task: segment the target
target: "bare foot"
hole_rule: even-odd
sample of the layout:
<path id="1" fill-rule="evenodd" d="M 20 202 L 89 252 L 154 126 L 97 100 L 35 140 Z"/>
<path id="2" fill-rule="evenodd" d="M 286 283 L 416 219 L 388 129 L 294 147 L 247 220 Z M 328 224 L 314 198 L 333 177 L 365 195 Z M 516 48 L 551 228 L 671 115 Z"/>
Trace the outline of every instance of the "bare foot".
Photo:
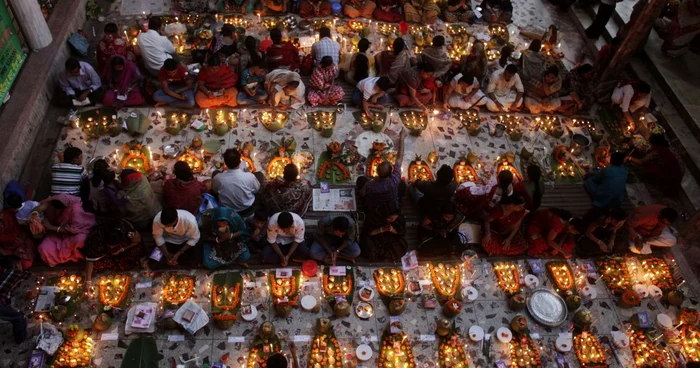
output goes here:
<path id="1" fill-rule="evenodd" d="M 243 268 L 249 268 L 249 265 L 246 263 L 243 262 L 239 263 Z"/>

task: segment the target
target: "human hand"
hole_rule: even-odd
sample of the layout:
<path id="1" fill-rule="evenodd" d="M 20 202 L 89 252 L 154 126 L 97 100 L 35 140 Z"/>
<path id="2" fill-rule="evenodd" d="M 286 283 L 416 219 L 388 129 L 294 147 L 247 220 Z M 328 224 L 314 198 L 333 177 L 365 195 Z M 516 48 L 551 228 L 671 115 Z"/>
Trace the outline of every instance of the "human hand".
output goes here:
<path id="1" fill-rule="evenodd" d="M 438 231 L 438 232 L 442 238 L 446 238 L 447 234 L 446 230 L 442 229 Z"/>
<path id="2" fill-rule="evenodd" d="M 504 244 L 504 249 L 509 249 L 511 245 L 511 240 L 510 238 L 506 238 L 504 241 L 503 246 Z"/>
<path id="3" fill-rule="evenodd" d="M 78 96 L 77 95 L 76 100 L 81 101 L 85 101 L 89 94 L 89 90 L 86 90 Z"/>
<path id="4" fill-rule="evenodd" d="M 366 114 L 369 119 L 374 119 L 374 115 L 371 111 L 367 111 Z"/>
<path id="5" fill-rule="evenodd" d="M 498 101 L 495 101 L 496 106 L 499 111 L 505 111 L 505 107 Z"/>
<path id="6" fill-rule="evenodd" d="M 206 97 L 212 98 L 214 97 L 214 93 L 212 91 L 208 91 L 204 93 L 208 96 Z"/>
<path id="7" fill-rule="evenodd" d="M 179 93 L 181 94 L 177 94 L 176 98 L 183 101 L 187 99 L 186 98 L 183 94 Z"/>
<path id="8" fill-rule="evenodd" d="M 331 262 L 332 266 L 336 266 L 337 258 L 337 254 L 339 254 L 335 251 L 334 251 L 332 252 L 331 253 Z"/>
<path id="9" fill-rule="evenodd" d="M 408 135 L 408 130 L 406 130 L 406 129 L 402 127 L 401 131 L 400 132 L 399 138 L 402 140 Z"/>
<path id="10" fill-rule="evenodd" d="M 482 246 L 484 246 L 491 242 L 491 236 L 489 232 L 482 237 L 482 241 L 481 242 Z"/>
<path id="11" fill-rule="evenodd" d="M 289 257 L 290 256 L 283 256 L 281 259 L 281 265 L 282 267 L 286 267 L 288 265 Z"/>
<path id="12" fill-rule="evenodd" d="M 167 260 L 167 264 L 171 266 L 174 266 L 178 264 L 178 259 L 177 261 L 178 256 L 176 255 L 174 256 L 173 256 Z"/>
<path id="13" fill-rule="evenodd" d="M 443 102 L 443 107 L 445 110 L 449 109 L 449 106 L 447 102 L 445 102 L 444 104 Z"/>

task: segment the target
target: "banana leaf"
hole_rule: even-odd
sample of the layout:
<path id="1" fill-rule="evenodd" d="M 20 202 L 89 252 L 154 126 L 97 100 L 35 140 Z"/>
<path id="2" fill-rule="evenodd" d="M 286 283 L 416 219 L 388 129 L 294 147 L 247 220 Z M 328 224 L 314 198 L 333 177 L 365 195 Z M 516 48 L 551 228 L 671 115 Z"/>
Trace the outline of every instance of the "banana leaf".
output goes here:
<path id="1" fill-rule="evenodd" d="M 346 268 L 346 276 L 331 276 L 328 274 L 324 274 L 322 281 L 322 286 L 328 302 L 331 306 L 335 306 L 335 300 L 336 296 L 341 296 L 345 297 L 348 302 L 352 305 L 353 301 L 353 297 L 355 293 L 354 270 L 352 267 L 348 266 Z M 332 277 L 336 285 L 337 284 L 345 280 L 348 284 L 348 291 L 344 293 L 340 292 L 336 289 L 331 289 L 329 286 L 329 282 Z"/>
<path id="2" fill-rule="evenodd" d="M 236 299 L 238 299 L 237 306 L 233 309 L 226 310 L 222 308 L 217 307 L 217 303 L 214 299 L 214 293 L 212 292 L 211 297 L 212 313 L 215 319 L 218 314 L 228 313 L 234 316 L 237 315 L 240 305 L 240 301 L 243 287 L 241 274 L 237 272 L 229 272 L 227 273 L 216 274 L 213 278 L 212 283 L 212 291 L 215 286 L 222 287 L 225 285 L 230 289 L 235 288 L 238 284 L 238 290 Z"/>
<path id="3" fill-rule="evenodd" d="M 145 134 L 148 130 L 151 123 L 151 119 L 143 114 L 139 113 L 137 117 L 133 117 L 129 116 L 126 120 L 127 129 L 129 133 L 134 134 Z"/>
<path id="4" fill-rule="evenodd" d="M 141 337 L 132 341 L 125 353 L 120 368 L 158 368 L 158 348 L 155 339 L 151 337 Z"/>

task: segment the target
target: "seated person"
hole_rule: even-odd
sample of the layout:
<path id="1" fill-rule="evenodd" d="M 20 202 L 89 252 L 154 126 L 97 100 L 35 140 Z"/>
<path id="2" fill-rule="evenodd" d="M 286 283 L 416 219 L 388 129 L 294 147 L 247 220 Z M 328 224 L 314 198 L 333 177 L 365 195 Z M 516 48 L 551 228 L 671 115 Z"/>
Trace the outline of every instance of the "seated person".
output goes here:
<path id="1" fill-rule="evenodd" d="M 676 197 L 681 190 L 681 184 L 684 173 L 675 154 L 671 149 L 669 144 L 665 137 L 661 134 L 654 134 L 650 136 L 649 141 L 651 148 L 641 160 L 631 156 L 626 159 L 632 164 L 635 169 L 639 169 L 645 176 L 648 182 L 658 188 L 666 195 L 670 197 Z"/>
<path id="2" fill-rule="evenodd" d="M 637 207 L 631 212 L 626 221 L 629 234 L 629 250 L 634 253 L 639 254 L 650 254 L 652 251 L 651 246 L 669 248 L 676 244 L 677 240 L 668 228 L 677 219 L 678 215 L 677 211 L 672 208 L 659 204 L 654 204 Z"/>
<path id="3" fill-rule="evenodd" d="M 643 116 L 648 110 L 651 99 L 651 88 L 646 82 L 635 80 L 627 80 L 619 83 L 613 91 L 611 98 L 613 105 L 619 105 L 625 119 L 627 125 L 637 126 L 636 121 L 632 114 L 639 116 Z"/>
<path id="4" fill-rule="evenodd" d="M 562 87 L 560 94 L 561 105 L 557 111 L 568 116 L 587 111 L 594 103 L 595 74 L 593 67 L 589 64 L 583 64 L 570 71 L 563 80 Z"/>
<path id="5" fill-rule="evenodd" d="M 446 202 L 439 205 L 433 206 L 432 210 L 425 213 L 418 229 L 418 235 L 421 243 L 418 249 L 419 256 L 442 256 L 450 254 L 454 255 L 459 249 L 458 248 L 462 243 L 457 229 L 464 219 L 464 215 L 460 214 L 453 202 Z"/>
<path id="6" fill-rule="evenodd" d="M 363 240 L 361 243 L 364 247 L 361 252 L 367 255 L 371 261 L 382 260 L 398 261 L 405 254 L 408 249 L 405 238 L 406 228 L 406 220 L 400 213 L 397 203 L 392 201 L 388 201 L 383 203 L 380 207 L 373 210 L 369 213 L 363 227 Z"/>
<path id="7" fill-rule="evenodd" d="M 410 78 L 404 78 L 395 97 L 400 107 L 415 106 L 422 108 L 425 112 L 427 109 L 425 105 L 437 102 L 437 89 L 435 78 L 433 75 L 434 70 L 432 65 L 425 62 L 418 63 L 417 72 L 413 71 L 414 76 Z"/>
<path id="8" fill-rule="evenodd" d="M 544 54 L 540 52 L 542 45 L 540 40 L 533 40 L 525 51 L 524 49 L 519 60 L 519 64 L 521 79 L 529 91 L 530 83 L 532 81 L 541 81 L 542 73 L 546 70 L 547 66 L 546 58 Z"/>
<path id="9" fill-rule="evenodd" d="M 451 69 L 453 62 L 444 47 L 445 43 L 444 36 L 438 35 L 432 39 L 432 45 L 426 46 L 418 56 L 418 60 L 430 64 L 434 69 L 433 75 L 436 79 L 440 79 L 444 75 Z"/>
<path id="10" fill-rule="evenodd" d="M 622 204 L 625 194 L 628 174 L 628 170 L 624 164 L 626 155 L 622 152 L 616 151 L 611 156 L 610 165 L 591 175 L 587 178 L 584 184 L 585 189 L 593 199 L 592 207 L 604 209 L 618 207 Z"/>
<path id="11" fill-rule="evenodd" d="M 408 186 L 408 191 L 414 203 L 418 205 L 419 210 L 424 214 L 429 213 L 431 209 L 442 206 L 443 204 L 451 202 L 458 185 L 454 180 L 454 171 L 449 165 L 442 165 L 436 174 L 436 179 L 434 182 L 430 181 L 423 181 L 419 180 Z"/>
<path id="12" fill-rule="evenodd" d="M 424 24 L 434 24 L 437 17 L 440 12 L 440 9 L 436 2 L 432 0 L 409 0 L 404 2 L 403 9 L 406 22 Z"/>
<path id="13" fill-rule="evenodd" d="M 282 267 L 286 267 L 290 261 L 298 262 L 308 259 L 309 255 L 309 249 L 305 242 L 305 225 L 303 219 L 297 214 L 286 212 L 281 212 L 273 215 L 268 219 L 267 234 L 267 244 L 263 252 L 263 262 L 266 263 L 280 264 Z"/>
<path id="14" fill-rule="evenodd" d="M 498 60 L 489 61 L 487 67 L 488 70 L 491 74 L 497 70 L 501 70 L 505 68 L 511 64 L 510 59 L 513 52 L 513 47 L 506 45 L 501 48 L 500 52 L 500 56 Z"/>
<path id="15" fill-rule="evenodd" d="M 485 211 L 482 227 L 482 236 L 481 241 L 482 247 L 490 256 L 495 255 L 519 255 L 524 253 L 527 249 L 528 245 L 521 233 L 521 224 L 528 212 L 525 208 L 525 199 L 517 195 L 513 195 L 506 198 L 494 207 Z"/>
<path id="16" fill-rule="evenodd" d="M 162 208 L 161 204 L 156 197 L 148 180 L 139 172 L 132 169 L 125 169 L 120 173 L 121 185 L 123 190 L 121 195 L 124 200 L 120 208 L 122 218 L 130 222 L 137 230 L 141 231 L 152 230 L 152 221 L 154 217 Z"/>
<path id="17" fill-rule="evenodd" d="M 403 16 L 400 11 L 401 1 L 397 0 L 377 0 L 377 6 L 373 13 L 373 16 L 376 20 L 386 22 L 393 23 L 397 23 L 403 20 Z"/>
<path id="18" fill-rule="evenodd" d="M 529 109 L 531 114 L 548 113 L 554 113 L 561 105 L 561 101 L 558 96 L 563 82 L 559 76 L 559 70 L 557 66 L 550 66 L 544 73 L 540 80 L 531 81 L 525 100 L 525 106 Z"/>
<path id="19" fill-rule="evenodd" d="M 261 63 L 257 64 L 249 64 L 249 67 L 245 69 L 241 72 L 241 77 L 239 82 L 240 86 L 240 91 L 238 94 L 238 105 L 260 104 L 264 104 L 268 97 L 264 87 L 265 77 L 267 73 L 266 67 Z"/>
<path id="20" fill-rule="evenodd" d="M 238 77 L 230 66 L 222 63 L 218 57 L 214 56 L 207 61 L 207 66 L 202 69 L 198 76 L 198 90 L 195 99 L 200 108 L 207 108 L 224 106 L 233 107 L 237 107 L 237 96 L 238 92 L 235 87 Z"/>
<path id="21" fill-rule="evenodd" d="M 388 202 L 394 203 L 398 207 L 405 190 L 405 184 L 401 179 L 401 168 L 404 155 L 404 141 L 407 134 L 407 129 L 402 129 L 400 133 L 396 157 L 393 167 L 390 162 L 384 161 L 377 167 L 377 176 L 373 178 L 368 178 L 365 176 L 360 176 L 357 180 L 357 189 L 361 198 L 370 211 L 375 210 Z"/>
<path id="22" fill-rule="evenodd" d="M 79 249 L 84 247 L 87 235 L 95 224 L 95 216 L 84 211 L 80 198 L 66 194 L 59 194 L 43 200 L 39 206 L 34 209 L 30 223 L 30 227 L 38 228 L 31 230 L 33 234 L 45 233 L 44 238 L 37 249 L 42 260 L 51 267 L 68 262 L 76 262 L 84 258 Z"/>
<path id="23" fill-rule="evenodd" d="M 373 119 L 374 115 L 370 110 L 370 108 L 381 110 L 385 107 L 381 104 L 388 102 L 388 97 L 386 94 L 390 87 L 389 77 L 384 76 L 382 77 L 369 77 L 358 82 L 352 97 L 352 101 L 355 106 L 362 107 L 364 112 L 368 118 Z"/>
<path id="24" fill-rule="evenodd" d="M 105 92 L 102 102 L 104 106 L 113 107 L 119 109 L 124 106 L 135 106 L 143 104 L 145 101 L 141 91 L 141 85 L 143 78 L 135 64 L 121 56 L 114 56 L 110 62 L 111 68 L 106 68 L 103 77 Z"/>
<path id="25" fill-rule="evenodd" d="M 510 0 L 484 0 L 481 4 L 482 12 L 483 16 L 483 20 L 489 23 L 510 23 L 512 19 L 513 6 Z"/>
<path id="26" fill-rule="evenodd" d="M 351 57 L 349 64 L 344 63 L 342 64 L 348 66 L 347 70 L 343 67 L 345 81 L 354 86 L 356 86 L 358 82 L 366 78 L 370 77 L 370 75 L 374 76 L 374 72 L 370 67 L 370 56 L 367 52 L 372 43 L 366 38 L 362 38 L 358 43 L 358 52 Z"/>
<path id="27" fill-rule="evenodd" d="M 116 173 L 110 169 L 109 164 L 103 159 L 97 159 L 92 164 L 92 168 L 91 177 L 89 181 L 90 187 L 89 201 L 93 212 L 97 214 L 104 214 L 117 215 L 119 211 L 119 206 L 126 202 L 120 192 L 122 191 L 121 185 L 116 180 Z"/>
<path id="28" fill-rule="evenodd" d="M 326 105 L 335 106 L 344 98 L 344 93 L 343 88 L 335 84 L 335 77 L 338 73 L 338 66 L 334 64 L 331 56 L 324 56 L 319 66 L 314 69 L 309 84 L 310 89 L 307 97 L 310 105 L 313 107 L 320 105 Z"/>
<path id="29" fill-rule="evenodd" d="M 260 183 L 254 174 L 246 171 L 241 166 L 241 155 L 239 151 L 235 149 L 228 149 L 223 153 L 223 157 L 227 170 L 215 176 L 212 182 L 212 192 L 218 196 L 219 203 L 221 206 L 230 208 L 245 217 L 254 211 L 254 206 L 256 199 L 256 194 L 260 189 Z"/>
<path id="30" fill-rule="evenodd" d="M 230 208 L 222 207 L 217 207 L 205 212 L 210 220 L 211 227 L 210 234 L 203 245 L 203 257 L 202 262 L 208 269 L 214 269 L 225 265 L 238 264 L 246 268 L 248 267 L 247 262 L 251 256 L 248 247 L 248 241 L 250 237 L 246 226 L 242 218 Z"/>
<path id="31" fill-rule="evenodd" d="M 179 257 L 185 252 L 198 244 L 201 236 L 195 216 L 189 212 L 184 210 L 177 210 L 173 208 L 165 208 L 154 217 L 152 228 L 152 232 L 156 245 L 162 253 L 168 265 L 173 266 L 177 265 Z M 174 249 L 174 246 L 181 246 L 175 254 L 171 254 L 168 248 Z"/>
<path id="32" fill-rule="evenodd" d="M 490 100 L 480 89 L 480 84 L 476 77 L 469 73 L 465 74 L 459 73 L 453 77 L 449 84 L 446 85 L 445 97 L 445 101 L 443 105 L 444 109 L 454 108 L 466 110 L 486 105 Z"/>
<path id="33" fill-rule="evenodd" d="M 594 208 L 585 216 L 581 227 L 577 230 L 585 236 L 580 237 L 576 252 L 579 257 L 586 258 L 602 257 L 611 253 L 625 253 L 629 246 L 628 235 L 627 231 L 619 231 L 625 223 L 627 215 L 624 211 L 618 208 L 614 208 L 602 211 Z"/>
<path id="34" fill-rule="evenodd" d="M 460 211 L 468 217 L 474 217 L 483 216 L 483 211 L 488 211 L 506 198 L 516 193 L 522 196 L 522 193 L 516 191 L 517 184 L 513 183 L 514 178 L 513 173 L 507 170 L 503 170 L 496 176 L 496 186 L 488 185 L 484 186 L 469 182 L 460 185 L 455 193 L 454 200 Z"/>
<path id="35" fill-rule="evenodd" d="M 479 82 L 484 80 L 488 67 L 488 60 L 486 55 L 484 43 L 478 40 L 476 40 L 470 50 L 469 54 L 461 57 L 460 62 L 459 69 L 464 75 L 469 74 L 473 75 Z"/>
<path id="36" fill-rule="evenodd" d="M 486 107 L 492 112 L 500 112 L 517 111 L 521 108 L 523 101 L 522 97 L 524 93 L 524 88 L 520 78 L 517 72 L 518 70 L 515 65 L 509 63 L 505 68 L 494 71 L 490 78 L 489 84 L 487 89 L 489 100 Z"/>
<path id="37" fill-rule="evenodd" d="M 474 21 L 475 15 L 470 6 L 470 2 L 466 0 L 448 0 L 447 5 L 443 10 L 443 19 L 448 23 L 455 23 L 459 22 L 466 23 L 471 23 Z"/>
<path id="38" fill-rule="evenodd" d="M 21 284 L 23 280 L 28 280 L 31 276 L 30 272 L 23 269 L 22 263 L 16 256 L 6 256 L 0 259 L 0 265 L 2 268 L 2 272 L 0 275 L 0 282 L 3 286 L 2 290 L 4 295 L 0 303 L 0 319 L 10 323 L 12 326 L 12 332 L 15 344 L 18 345 L 25 341 L 28 335 L 27 328 L 27 321 L 24 312 L 16 309 L 12 307 L 12 294 L 16 287 Z"/>
<path id="39" fill-rule="evenodd" d="M 268 216 L 266 211 L 262 208 L 258 208 L 252 216 L 245 219 L 246 227 L 250 235 L 249 246 L 250 253 L 261 253 L 267 244 L 267 232 Z"/>
<path id="40" fill-rule="evenodd" d="M 372 18 L 372 14 L 376 7 L 376 3 L 370 0 L 346 0 L 342 1 L 344 14 L 348 17 L 352 19 L 360 17 L 369 19 Z"/>
<path id="41" fill-rule="evenodd" d="M 541 206 L 542 198 L 544 194 L 545 188 L 544 180 L 542 174 L 542 170 L 540 166 L 536 164 L 530 164 L 526 169 L 526 175 L 524 181 L 515 185 L 514 190 L 516 193 L 524 197 L 525 201 L 525 208 L 531 212 L 537 210 Z"/>
<path id="42" fill-rule="evenodd" d="M 286 14 L 288 11 L 288 0 L 261 0 L 263 7 L 263 14 L 267 15 Z"/>
<path id="43" fill-rule="evenodd" d="M 528 255 L 532 257 L 549 257 L 557 255 L 567 258 L 571 257 L 575 247 L 575 240 L 573 235 L 579 233 L 574 225 L 576 220 L 570 212 L 555 208 L 551 208 L 537 211 L 526 228 L 527 240 L 529 244 Z"/>
<path id="44" fill-rule="evenodd" d="M 237 57 L 238 63 L 237 70 L 241 71 L 246 69 L 253 65 L 263 66 L 266 71 L 268 66 L 265 63 L 262 52 L 259 49 L 259 42 L 255 37 L 251 36 L 247 36 L 244 40 L 243 47 L 237 47 Z"/>
<path id="45" fill-rule="evenodd" d="M 215 35 L 210 44 L 209 49 L 209 55 L 218 57 L 222 60 L 226 60 L 236 53 L 238 45 L 236 41 L 235 30 L 234 26 L 230 24 L 224 24 L 222 27 L 220 32 Z"/>
<path id="46" fill-rule="evenodd" d="M 267 213 L 290 212 L 303 216 L 307 212 L 312 196 L 312 186 L 307 182 L 299 179 L 299 170 L 295 164 L 291 163 L 284 167 L 282 176 L 266 182 L 261 191 L 260 197 L 262 200 Z"/>
<path id="47" fill-rule="evenodd" d="M 76 147 L 67 147 L 63 153 L 61 158 L 61 162 L 53 165 L 51 171 L 52 180 L 51 181 L 51 195 L 66 194 L 77 196 L 81 196 L 81 188 L 87 184 L 88 173 L 82 165 L 83 161 L 83 151 Z"/>
<path id="48" fill-rule="evenodd" d="M 322 17 L 328 17 L 331 13 L 331 5 L 329 1 L 325 0 L 301 0 L 300 5 L 299 11 L 299 15 L 303 18 Z"/>
<path id="49" fill-rule="evenodd" d="M 335 266 L 338 258 L 344 259 L 354 264 L 356 259 L 360 254 L 360 249 L 356 235 L 356 223 L 350 216 L 344 213 L 334 213 L 325 216 L 318 223 L 318 233 L 314 234 L 315 239 L 311 246 L 310 251 L 311 258 Z"/>
<path id="50" fill-rule="evenodd" d="M 280 30 L 276 28 L 270 30 L 270 38 L 273 44 L 267 48 L 265 61 L 266 60 L 269 70 L 282 69 L 297 71 L 300 65 L 299 50 L 290 42 L 286 41 L 282 42 L 282 34 Z"/>
<path id="51" fill-rule="evenodd" d="M 88 286 L 92 283 L 92 274 L 106 271 L 113 272 L 120 272 L 132 269 L 136 263 L 147 267 L 147 262 L 142 262 L 144 254 L 140 234 L 127 220 L 118 220 L 110 219 L 102 221 L 93 227 L 88 235 L 85 243 L 85 247 L 80 250 L 86 261 L 85 267 L 86 271 L 85 281 Z"/>
<path id="52" fill-rule="evenodd" d="M 161 88 L 154 93 L 153 98 L 157 103 L 156 106 L 169 105 L 180 108 L 192 108 L 195 104 L 195 94 L 193 81 L 189 76 L 186 67 L 178 63 L 173 59 L 167 59 L 164 64 L 159 73 L 158 78 L 161 84 Z"/>
<path id="53" fill-rule="evenodd" d="M 22 225 L 27 223 L 31 216 L 31 212 L 40 204 L 38 202 L 28 201 L 22 201 L 22 197 L 16 194 L 11 194 L 5 196 L 5 204 L 7 208 L 3 209 L 0 213 L 0 256 L 4 257 L 13 256 L 17 257 L 24 268 L 28 269 L 32 266 L 36 253 L 36 247 L 26 230 Z M 21 213 L 24 220 L 20 220 L 20 213 Z"/>
<path id="54" fill-rule="evenodd" d="M 143 62 L 150 75 L 157 76 L 166 59 L 172 58 L 176 53 L 174 46 L 168 38 L 159 33 L 162 26 L 162 21 L 160 16 L 153 16 L 149 18 L 148 31 L 142 32 L 137 36 L 139 50 L 143 59 Z"/>
<path id="55" fill-rule="evenodd" d="M 58 80 L 59 88 L 56 93 L 55 104 L 65 107 L 74 107 L 74 102 L 83 103 L 89 99 L 90 105 L 93 105 L 101 100 L 104 93 L 102 89 L 102 82 L 99 76 L 90 64 L 70 57 L 65 63 L 65 69 L 59 73 Z"/>
<path id="56" fill-rule="evenodd" d="M 244 14 L 253 12 L 253 9 L 256 4 L 255 0 L 220 0 L 217 4 L 217 9 L 219 13 L 240 13 Z"/>
<path id="57" fill-rule="evenodd" d="M 278 69 L 272 71 L 267 74 L 265 82 L 265 87 L 268 94 L 268 104 L 272 107 L 282 110 L 286 110 L 290 109 L 295 110 L 299 108 L 305 104 L 305 87 L 298 73 L 283 69 Z"/>
<path id="58" fill-rule="evenodd" d="M 186 210 L 194 215 L 198 215 L 200 206 L 202 202 L 202 195 L 207 192 L 206 187 L 194 177 L 191 169 L 187 163 L 183 161 L 178 161 L 174 164 L 173 173 L 175 177 L 167 180 L 163 183 L 163 203 L 165 207 Z"/>
<path id="59" fill-rule="evenodd" d="M 314 59 L 314 64 L 318 67 L 321 63 L 324 57 L 328 56 L 332 58 L 332 63 L 337 66 L 340 61 L 340 44 L 332 39 L 330 29 L 326 27 L 321 27 L 319 31 L 319 40 L 312 44 L 311 54 Z M 337 77 L 337 70 L 336 75 Z"/>
<path id="60" fill-rule="evenodd" d="M 114 23 L 107 23 L 104 28 L 104 35 L 96 47 L 97 55 L 97 70 L 101 72 L 108 67 L 113 56 L 119 55 L 130 60 L 134 60 L 134 56 L 133 53 L 129 53 L 130 46 L 127 40 L 120 34 L 118 26 Z"/>

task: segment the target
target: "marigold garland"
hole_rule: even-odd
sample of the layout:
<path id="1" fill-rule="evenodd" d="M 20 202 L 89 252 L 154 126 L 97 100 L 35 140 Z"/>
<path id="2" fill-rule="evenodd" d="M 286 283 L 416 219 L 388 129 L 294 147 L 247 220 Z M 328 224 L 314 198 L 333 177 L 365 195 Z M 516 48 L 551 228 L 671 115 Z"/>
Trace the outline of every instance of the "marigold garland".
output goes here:
<path id="1" fill-rule="evenodd" d="M 307 366 L 309 368 L 325 368 L 342 367 L 342 353 L 337 338 L 333 332 L 317 334 L 314 339 L 310 351 L 310 355 Z M 322 351 L 322 347 L 325 347 L 325 351 Z"/>
<path id="2" fill-rule="evenodd" d="M 408 337 L 405 333 L 402 332 L 397 334 L 385 334 L 382 340 L 382 345 L 378 362 L 378 367 L 383 368 L 403 368 L 407 367 L 412 368 L 416 367 L 414 357 Z"/>
<path id="3" fill-rule="evenodd" d="M 451 267 L 448 265 L 446 266 L 441 263 L 436 267 L 429 263 L 429 267 L 433 284 L 438 295 L 445 297 L 453 297 L 456 295 L 461 279 L 461 272 L 458 264 L 454 265 Z"/>
<path id="4" fill-rule="evenodd" d="M 630 347 L 634 356 L 634 360 L 637 367 L 650 366 L 657 366 L 657 364 L 661 358 L 654 344 L 650 342 L 642 331 L 636 330 L 629 335 Z"/>
<path id="5" fill-rule="evenodd" d="M 453 332 L 451 335 L 441 339 L 438 350 L 438 356 L 440 367 L 464 368 L 468 368 L 468 359 L 465 351 L 464 350 L 464 342 L 460 340 L 459 335 Z"/>
<path id="6" fill-rule="evenodd" d="M 56 352 L 54 360 L 51 364 L 51 368 L 63 368 L 86 367 L 90 366 L 94 347 L 94 343 L 91 337 L 86 333 L 78 340 L 66 341 L 60 346 Z"/>
<path id="7" fill-rule="evenodd" d="M 506 294 L 510 295 L 519 292 L 520 288 L 520 282 L 519 275 L 517 267 L 514 263 L 508 262 L 496 262 L 493 267 L 499 286 Z"/>
<path id="8" fill-rule="evenodd" d="M 270 291 L 274 298 L 274 303 L 276 304 L 286 298 L 288 303 L 293 306 L 295 306 L 297 301 L 298 287 L 297 278 L 299 273 L 295 271 L 292 277 L 286 278 L 276 278 L 274 273 L 269 273 L 270 287 Z"/>
<path id="9" fill-rule="evenodd" d="M 223 286 L 217 285 L 212 286 L 212 302 L 214 307 L 222 310 L 225 312 L 229 312 L 237 309 L 239 305 L 241 293 L 240 290 L 240 283 L 236 283 L 234 287 L 230 288 L 227 284 Z M 213 313 L 213 318 L 217 320 L 236 320 L 237 318 L 236 314 L 224 313 Z"/>
<path id="10" fill-rule="evenodd" d="M 596 264 L 601 275 L 608 288 L 612 294 L 618 295 L 632 288 L 632 281 L 625 260 L 617 258 L 612 258 L 608 259 L 604 259 L 596 261 Z"/>
<path id="11" fill-rule="evenodd" d="M 393 297 L 404 293 L 405 283 L 403 272 L 398 269 L 378 269 L 373 272 L 373 275 L 378 293 L 383 296 L 388 297 Z"/>
<path id="12" fill-rule="evenodd" d="M 115 307 L 120 306 L 128 294 L 130 285 L 131 277 L 126 275 L 115 275 L 110 277 L 100 277 L 99 284 L 99 297 L 101 305 Z"/>
<path id="13" fill-rule="evenodd" d="M 573 342 L 576 355 L 582 367 L 586 368 L 593 367 L 607 367 L 607 362 L 603 350 L 600 345 L 595 336 L 585 331 L 575 336 Z"/>
<path id="14" fill-rule="evenodd" d="M 690 325 L 682 325 L 680 329 L 681 333 L 681 350 L 685 357 L 687 361 L 692 362 L 700 362 L 700 331 L 698 331 L 697 327 Z"/>
<path id="15" fill-rule="evenodd" d="M 667 263 L 663 259 L 657 258 L 648 258 L 641 260 L 642 268 L 646 278 L 652 283 L 664 291 L 672 290 L 677 287 Z"/>
<path id="16" fill-rule="evenodd" d="M 195 280 L 193 276 L 171 274 L 169 277 L 165 277 L 162 295 L 162 299 L 169 304 L 178 305 L 185 302 L 192 296 L 194 292 Z"/>
<path id="17" fill-rule="evenodd" d="M 511 359 L 511 367 L 515 368 L 530 367 L 542 368 L 539 352 L 532 339 L 528 335 L 523 335 L 517 338 L 513 338 L 508 345 Z"/>
<path id="18" fill-rule="evenodd" d="M 558 293 L 565 293 L 574 289 L 575 285 L 575 281 L 571 270 L 567 262 L 548 262 L 547 265 L 547 269 L 550 275 L 556 286 Z"/>
<path id="19" fill-rule="evenodd" d="M 353 290 L 353 282 L 351 274 L 346 274 L 346 276 L 337 276 L 323 275 L 323 288 L 326 295 L 339 295 L 348 296 Z"/>

